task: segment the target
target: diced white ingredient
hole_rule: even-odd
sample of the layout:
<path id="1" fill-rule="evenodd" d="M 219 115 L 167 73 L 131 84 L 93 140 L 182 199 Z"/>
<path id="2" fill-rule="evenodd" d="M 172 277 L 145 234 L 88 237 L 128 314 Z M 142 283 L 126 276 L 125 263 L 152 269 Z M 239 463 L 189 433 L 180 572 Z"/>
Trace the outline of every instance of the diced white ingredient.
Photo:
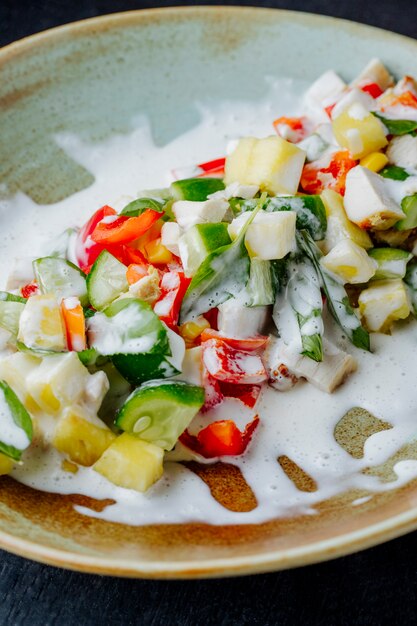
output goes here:
<path id="1" fill-rule="evenodd" d="M 171 252 L 175 255 L 179 257 L 179 246 L 178 244 L 181 233 L 181 230 L 179 224 L 175 222 L 165 222 L 162 227 L 161 234 L 161 244 L 167 248 Z"/>
<path id="2" fill-rule="evenodd" d="M 49 294 L 32 296 L 28 299 L 22 312 L 19 321 L 18 340 L 24 343 L 27 347 L 53 350 L 59 352 L 66 349 L 66 334 L 58 302 L 54 295 Z"/>
<path id="3" fill-rule="evenodd" d="M 19 426 L 15 423 L 11 409 L 7 401 L 3 389 L 0 389 L 0 441 L 4 444 L 15 448 L 19 450 L 24 450 L 30 445 L 30 441 L 24 429 Z"/>
<path id="4" fill-rule="evenodd" d="M 310 162 L 319 159 L 320 157 L 328 147 L 328 144 L 319 134 L 315 133 L 308 137 L 298 143 L 298 147 L 299 147 L 306 152 L 306 159 Z"/>
<path id="5" fill-rule="evenodd" d="M 204 223 L 214 223 L 222 221 L 229 207 L 228 201 L 222 199 L 210 199 L 202 202 L 186 201 L 178 201 L 173 203 L 172 210 L 176 218 L 178 224 L 182 229 L 186 230 L 194 225 Z"/>
<path id="6" fill-rule="evenodd" d="M 332 119 L 336 119 L 341 113 L 349 109 L 352 105 L 357 104 L 361 105 L 361 107 L 367 111 L 370 111 L 374 104 L 374 99 L 367 93 L 357 88 L 353 88 L 341 97 L 336 104 L 332 110 L 331 115 Z M 351 114 L 353 118 L 354 115 L 351 108 Z"/>
<path id="7" fill-rule="evenodd" d="M 237 182 L 232 183 L 222 190 L 213 193 L 208 196 L 208 199 L 223 199 L 227 201 L 233 198 L 253 199 L 259 190 L 259 185 L 243 185 L 236 181 Z"/>
<path id="8" fill-rule="evenodd" d="M 373 332 L 387 332 L 393 321 L 407 318 L 411 311 L 411 307 L 408 293 L 404 282 L 400 279 L 388 280 L 375 281 L 366 289 L 362 291 L 359 297 L 359 311 L 368 329 Z"/>
<path id="9" fill-rule="evenodd" d="M 27 376 L 40 364 L 41 359 L 21 352 L 16 352 L 0 360 L 0 379 L 5 380 L 16 394 L 22 403 L 26 406 L 28 393 L 26 383 Z"/>
<path id="10" fill-rule="evenodd" d="M 161 291 L 159 286 L 160 278 L 158 270 L 154 266 L 149 266 L 148 270 L 148 274 L 144 276 L 134 283 L 129 286 L 129 293 L 138 298 L 144 301 L 152 304 L 159 298 Z"/>
<path id="11" fill-rule="evenodd" d="M 353 128 L 346 131 L 346 136 L 349 142 L 349 145 L 351 149 L 355 154 L 363 151 L 364 147 L 362 138 L 360 133 L 358 129 Z"/>
<path id="12" fill-rule="evenodd" d="M 362 228 L 372 228 L 376 230 L 384 230 L 389 228 L 397 221 L 405 217 L 405 216 L 399 205 L 395 202 L 389 194 L 383 177 L 362 166 L 356 166 L 348 172 L 346 179 L 346 189 L 344 202 L 346 212 L 350 220 L 357 224 Z"/>
<path id="13" fill-rule="evenodd" d="M 294 249 L 295 243 L 295 235 L 296 213 L 293 211 L 281 211 L 268 213 L 264 211 L 259 211 L 250 225 L 245 236 L 245 242 L 248 250 L 252 257 L 256 257 L 265 260 L 270 260 L 281 259 Z M 229 235 L 233 240 L 237 237 L 241 229 L 246 223 L 251 216 L 251 212 L 245 212 L 233 220 L 228 229 Z"/>
<path id="14" fill-rule="evenodd" d="M 326 256 L 322 257 L 320 262 L 325 269 L 335 276 L 335 278 L 344 283 L 355 284 L 368 282 L 376 272 L 377 264 L 375 260 L 369 257 L 364 249 L 349 239 L 345 239 L 338 242 L 330 251 Z"/>
<path id="15" fill-rule="evenodd" d="M 334 102 L 339 95 L 345 90 L 346 84 L 332 69 L 322 74 L 309 88 L 304 95 L 307 101 L 312 101 L 321 105 L 325 105 L 328 103 Z"/>
<path id="16" fill-rule="evenodd" d="M 240 338 L 246 338 L 260 334 L 267 320 L 268 314 L 268 307 L 264 306 L 252 307 L 247 307 L 239 300 L 235 298 L 230 298 L 218 306 L 218 329 L 220 333 L 227 337 Z"/>
<path id="17" fill-rule="evenodd" d="M 171 356 L 165 358 L 176 369 L 181 372 L 182 370 L 183 362 L 186 350 L 185 347 L 185 342 L 183 338 L 172 330 L 167 325 L 163 323 L 167 332 L 167 335 L 171 351 Z"/>
<path id="18" fill-rule="evenodd" d="M 35 257 L 23 257 L 14 259 L 13 264 L 6 283 L 6 290 L 13 291 L 18 289 L 34 280 L 33 266 L 32 263 L 35 259 Z"/>
<path id="19" fill-rule="evenodd" d="M 379 59 L 373 58 L 360 73 L 351 83 L 351 87 L 359 86 L 371 83 L 377 83 L 382 90 L 384 91 L 393 84 L 393 80 L 388 71 Z"/>
<path id="20" fill-rule="evenodd" d="M 318 125 L 316 129 L 316 133 L 321 137 L 323 141 L 332 146 L 338 146 L 333 132 L 333 128 L 331 123 L 327 122 Z"/>
<path id="21" fill-rule="evenodd" d="M 109 389 L 109 381 L 104 371 L 99 371 L 86 378 L 84 395 L 82 399 L 84 404 L 92 415 L 96 415 L 100 408 L 104 398 Z"/>
<path id="22" fill-rule="evenodd" d="M 80 299 L 74 296 L 75 297 L 68 297 L 63 300 L 63 305 L 66 310 L 72 310 L 76 308 L 80 305 Z"/>
<path id="23" fill-rule="evenodd" d="M 297 377 L 289 371 L 288 367 L 283 363 L 281 353 L 282 355 L 283 342 L 281 339 L 271 336 L 270 337 L 267 347 L 263 355 L 263 359 L 268 375 L 268 381 L 271 386 L 282 392 L 290 390 L 298 381 Z"/>
<path id="24" fill-rule="evenodd" d="M 386 153 L 390 163 L 403 168 L 413 168 L 417 169 L 417 136 L 413 136 L 408 134 L 406 135 L 394 137 L 389 144 Z"/>
<path id="25" fill-rule="evenodd" d="M 202 346 L 198 346 L 186 350 L 182 364 L 182 372 L 175 378 L 198 386 L 202 386 Z"/>

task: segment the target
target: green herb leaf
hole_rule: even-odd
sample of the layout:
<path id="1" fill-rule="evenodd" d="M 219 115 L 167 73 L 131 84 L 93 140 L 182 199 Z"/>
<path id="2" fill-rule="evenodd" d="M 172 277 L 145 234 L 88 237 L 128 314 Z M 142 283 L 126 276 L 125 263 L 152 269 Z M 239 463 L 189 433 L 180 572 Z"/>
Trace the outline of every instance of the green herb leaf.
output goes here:
<path id="1" fill-rule="evenodd" d="M 373 111 L 373 115 L 379 119 L 385 125 L 387 129 L 389 134 L 398 136 L 408 134 L 413 132 L 417 130 L 417 121 L 410 120 L 406 120 L 388 119 L 377 113 Z"/>
<path id="2" fill-rule="evenodd" d="M 0 392 L 3 396 L 5 402 L 12 416 L 13 421 L 17 429 L 23 430 L 28 441 L 28 446 L 31 442 L 33 437 L 33 431 L 32 420 L 26 409 L 9 385 L 4 381 L 0 381 Z M 0 452 L 16 461 L 20 461 L 22 453 L 27 446 L 24 446 L 20 449 L 1 441 L 1 434 L 2 430 L 1 425 L 1 417 L 0 420 Z"/>
<path id="3" fill-rule="evenodd" d="M 155 211 L 162 212 L 164 211 L 164 203 L 154 199 L 150 198 L 143 197 L 132 201 L 124 207 L 120 214 L 129 217 L 136 217 L 140 215 L 149 208 Z"/>
<path id="4" fill-rule="evenodd" d="M 403 168 L 398 166 L 393 165 L 389 165 L 379 171 L 379 174 L 385 178 L 402 181 L 407 179 L 410 176 L 407 171 Z"/>

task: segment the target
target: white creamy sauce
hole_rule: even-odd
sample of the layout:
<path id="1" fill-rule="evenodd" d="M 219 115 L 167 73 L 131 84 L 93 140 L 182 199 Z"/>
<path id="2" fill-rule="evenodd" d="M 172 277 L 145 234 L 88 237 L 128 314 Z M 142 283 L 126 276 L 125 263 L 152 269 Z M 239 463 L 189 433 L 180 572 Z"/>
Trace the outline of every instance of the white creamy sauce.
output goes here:
<path id="1" fill-rule="evenodd" d="M 417 395 L 414 366 L 417 358 L 415 322 L 395 327 L 393 336 L 373 335 L 373 354 L 349 348 L 358 360 L 358 371 L 331 396 L 304 382 L 300 382 L 285 394 L 269 388 L 265 390 L 256 408 L 261 420 L 246 454 L 240 457 L 228 457 L 223 460 L 238 466 L 257 498 L 258 506 L 250 512 L 238 513 L 229 511 L 212 498 L 206 484 L 193 473 L 174 461 L 193 457 L 180 445 L 168 455 L 163 478 L 144 495 L 114 486 L 91 468 L 80 467 L 76 475 L 61 470 L 62 456 L 51 448 L 46 450 L 31 446 L 25 453 L 23 465 L 16 467 L 12 474 L 18 481 L 40 490 L 66 494 L 82 494 L 97 499 L 111 499 L 117 502 L 98 513 L 80 505 L 75 508 L 81 513 L 107 520 L 134 525 L 197 521 L 215 524 L 241 524 L 262 522 L 280 516 L 315 513 L 315 503 L 351 488 L 357 488 L 377 492 L 397 487 L 417 476 L 417 461 L 401 461 L 393 467 L 398 479 L 383 484 L 378 477 L 363 474 L 361 470 L 381 464 L 416 435 Z M 28 222 L 39 238 L 31 242 L 31 254 L 39 254 L 46 241 L 54 239 L 68 226 L 80 225 L 101 205 L 114 203 L 122 195 L 137 197 L 141 189 L 163 187 L 168 181 L 167 174 L 172 169 L 201 162 L 224 155 L 228 142 L 242 135 L 266 136 L 273 133 L 271 122 L 282 114 L 298 114 L 301 110 L 299 97 L 306 85 L 283 80 L 270 85 L 270 92 L 262 103 L 225 103 L 221 106 L 201 106 L 201 124 L 162 148 L 154 147 L 147 121 L 138 118 L 136 130 L 129 135 L 116 136 L 100 144 L 89 145 L 73 135 L 58 136 L 55 141 L 73 158 L 95 175 L 95 184 L 54 206 L 38 206 L 22 193 L 2 203 L 0 284 L 5 284 L 14 256 L 26 256 L 27 240 L 16 233 L 27 233 Z M 335 425 L 351 407 L 362 407 L 394 427 L 370 436 L 366 442 L 362 459 L 352 458 L 336 441 L 333 434 Z M 236 400 L 230 400 L 222 406 L 196 418 L 190 430 L 194 432 L 215 419 L 234 418 L 241 429 L 252 419 L 254 413 Z M 279 455 L 287 455 L 317 482 L 317 491 L 310 493 L 299 491 L 277 462 Z M 366 500 L 357 499 L 355 506 Z"/>

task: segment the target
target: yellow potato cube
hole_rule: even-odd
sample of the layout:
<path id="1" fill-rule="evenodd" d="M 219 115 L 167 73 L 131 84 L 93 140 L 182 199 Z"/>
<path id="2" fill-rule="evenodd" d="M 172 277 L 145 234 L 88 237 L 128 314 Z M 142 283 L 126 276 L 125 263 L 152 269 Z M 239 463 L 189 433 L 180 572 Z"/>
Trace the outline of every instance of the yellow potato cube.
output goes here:
<path id="1" fill-rule="evenodd" d="M 361 292 L 359 299 L 359 312 L 368 330 L 372 332 L 380 332 L 384 333 L 388 332 L 391 326 L 394 321 L 407 318 L 411 312 L 411 308 L 408 294 L 405 285 L 401 279 L 396 279 L 392 280 L 383 280 L 373 282 L 368 288 Z"/>
<path id="2" fill-rule="evenodd" d="M 365 250 L 349 239 L 345 239 L 338 242 L 334 248 L 325 256 L 321 258 L 321 263 L 323 267 L 340 279 L 343 283 L 358 284 L 368 282 L 376 272 L 377 264 L 374 259 L 370 258 Z"/>
<path id="3" fill-rule="evenodd" d="M 58 302 L 54 295 L 38 295 L 32 296 L 28 299 L 20 317 L 19 324 L 18 340 L 25 344 L 28 348 L 51 350 L 59 352 L 67 349 L 65 329 Z"/>
<path id="4" fill-rule="evenodd" d="M 353 157 L 360 159 L 371 153 L 379 150 L 388 144 L 383 124 L 375 116 L 370 113 L 359 103 L 355 103 L 347 110 L 340 114 L 332 123 L 333 132 L 338 143 L 342 147 L 348 149 Z"/>
<path id="5" fill-rule="evenodd" d="M 0 476 L 9 474 L 13 468 L 13 461 L 8 457 L 1 453 L 0 454 Z"/>
<path id="6" fill-rule="evenodd" d="M 156 445 L 144 441 L 127 433 L 125 433 L 115 439 L 102 456 L 95 464 L 93 469 L 105 477 L 115 485 L 128 489 L 132 489 L 141 492 L 147 491 L 163 474 L 163 463 L 164 451 Z"/>
<path id="7" fill-rule="evenodd" d="M 52 445 L 59 451 L 68 455 L 71 461 L 84 466 L 91 466 L 101 457 L 104 452 L 115 439 L 116 435 L 100 420 L 95 416 L 89 416 L 81 407 L 72 407 L 64 410 L 63 414 L 59 419 L 55 429 L 52 441 Z"/>
<path id="8" fill-rule="evenodd" d="M 324 242 L 322 247 L 324 252 L 327 253 L 340 241 L 346 239 L 350 239 L 359 246 L 369 250 L 373 245 L 368 233 L 349 220 L 345 211 L 342 196 L 333 190 L 327 189 L 320 195 L 325 207 L 327 219 L 327 230 Z"/>
<path id="9" fill-rule="evenodd" d="M 280 193 L 295 194 L 298 187 L 305 159 L 305 152 L 296 146 L 277 136 L 271 136 L 261 139 L 247 137 L 240 140 L 235 150 L 226 158 L 225 173 L 225 185 L 237 182 L 243 185 L 256 185 L 262 190 L 274 195 Z"/>

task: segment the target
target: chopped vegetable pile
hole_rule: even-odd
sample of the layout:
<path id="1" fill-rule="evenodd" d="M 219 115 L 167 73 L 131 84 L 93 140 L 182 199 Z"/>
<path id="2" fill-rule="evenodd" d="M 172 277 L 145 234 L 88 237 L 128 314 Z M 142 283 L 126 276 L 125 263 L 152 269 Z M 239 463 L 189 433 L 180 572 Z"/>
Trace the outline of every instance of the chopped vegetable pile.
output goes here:
<path id="1" fill-rule="evenodd" d="M 393 325 L 417 313 L 417 83 L 408 75 L 395 83 L 381 62 L 374 59 L 349 86 L 333 71 L 326 72 L 306 91 L 304 116 L 271 118 L 271 137 L 238 137 L 224 158 L 173 171 L 173 184 L 133 200 L 118 213 L 111 206 L 101 206 L 81 228 L 68 230 L 52 252 L 34 260 L 24 280 L 21 268 L 10 276 L 7 291 L 0 292 L 0 474 L 8 474 L 30 446 L 52 446 L 62 454 L 63 469 L 76 473 L 80 465 L 91 467 L 117 486 L 144 492 L 162 476 L 165 453 L 176 448 L 187 449 L 199 460 L 244 454 L 263 421 L 255 407 L 265 384 L 285 392 L 303 379 L 329 394 L 358 368 L 354 350 L 372 350 L 372 333 L 389 333 Z M 216 410 L 236 403 L 252 415 L 243 428 Z"/>

